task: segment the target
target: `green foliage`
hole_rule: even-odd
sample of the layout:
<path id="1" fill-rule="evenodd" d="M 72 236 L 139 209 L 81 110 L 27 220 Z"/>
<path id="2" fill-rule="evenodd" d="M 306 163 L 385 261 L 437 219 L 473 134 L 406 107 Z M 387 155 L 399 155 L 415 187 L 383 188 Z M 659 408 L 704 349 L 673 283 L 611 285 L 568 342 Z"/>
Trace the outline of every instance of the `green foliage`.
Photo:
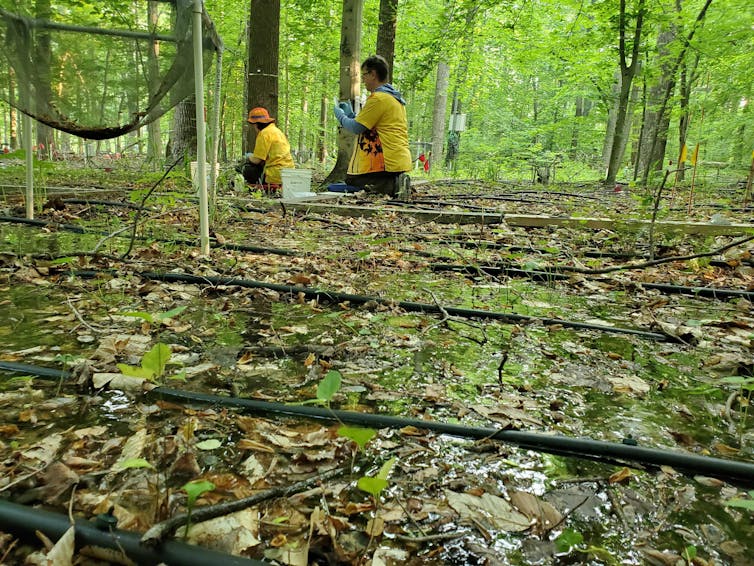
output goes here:
<path id="1" fill-rule="evenodd" d="M 360 478 L 357 482 L 357 487 L 373 496 L 377 500 L 381 493 L 389 484 L 388 477 L 397 458 L 393 457 L 382 465 L 379 472 L 374 476 L 365 476 Z"/>
<path id="2" fill-rule="evenodd" d="M 171 349 L 165 344 L 161 343 L 157 343 L 143 356 L 140 366 L 133 366 L 126 364 L 116 364 L 124 375 L 135 377 L 147 380 L 155 380 L 160 378 L 164 375 L 165 369 L 171 355 Z"/>
<path id="3" fill-rule="evenodd" d="M 120 462 L 116 465 L 122 470 L 129 469 L 135 469 L 146 468 L 155 469 L 147 460 L 140 458 L 132 458 Z"/>
<path id="4" fill-rule="evenodd" d="M 554 540 L 556 547 L 558 553 L 567 553 L 573 548 L 583 543 L 584 539 L 583 535 L 579 532 L 571 528 L 567 528 Z"/>
<path id="5" fill-rule="evenodd" d="M 182 488 L 187 494 L 187 508 L 193 508 L 198 498 L 205 493 L 214 490 L 216 487 L 214 483 L 206 480 L 193 480 L 183 485 Z"/>
<path id="6" fill-rule="evenodd" d="M 748 492 L 749 499 L 745 499 L 739 498 L 730 499 L 724 502 L 725 505 L 731 507 L 742 508 L 752 512 L 754 512 L 754 490 Z"/>
<path id="7" fill-rule="evenodd" d="M 322 403 L 329 404 L 334 396 L 339 390 L 341 386 L 342 378 L 341 374 L 336 370 L 330 370 L 320 382 L 317 388 L 317 400 Z"/>
<path id="8" fill-rule="evenodd" d="M 376 435 L 376 431 L 370 428 L 350 427 L 343 425 L 337 431 L 339 436 L 349 439 L 356 443 L 360 450 L 363 450 L 367 443 Z"/>

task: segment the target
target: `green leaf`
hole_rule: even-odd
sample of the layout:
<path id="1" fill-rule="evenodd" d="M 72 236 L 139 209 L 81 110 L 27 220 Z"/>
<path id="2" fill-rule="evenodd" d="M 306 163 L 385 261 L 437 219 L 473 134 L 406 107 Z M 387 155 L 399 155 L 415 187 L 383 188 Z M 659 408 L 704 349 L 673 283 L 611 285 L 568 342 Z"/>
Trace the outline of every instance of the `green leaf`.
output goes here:
<path id="1" fill-rule="evenodd" d="M 125 316 L 140 318 L 150 323 L 154 323 L 154 318 L 151 313 L 139 311 L 129 312 L 121 313 Z"/>
<path id="2" fill-rule="evenodd" d="M 120 371 L 125 375 L 139 378 L 147 380 L 151 380 L 154 379 L 155 375 L 153 371 L 142 367 L 131 366 L 131 365 L 119 363 L 117 366 Z"/>
<path id="3" fill-rule="evenodd" d="M 182 488 L 187 494 L 187 506 L 192 508 L 196 500 L 203 494 L 216 488 L 215 484 L 206 480 L 196 480 L 186 483 Z"/>
<path id="4" fill-rule="evenodd" d="M 163 313 L 159 313 L 153 316 L 156 320 L 161 321 L 172 318 L 182 313 L 187 307 L 184 305 L 175 308 Z"/>
<path id="5" fill-rule="evenodd" d="M 342 377 L 340 373 L 336 370 L 330 370 L 320 382 L 317 389 L 317 399 L 324 402 L 329 403 L 340 388 Z"/>
<path id="6" fill-rule="evenodd" d="M 117 463 L 117 467 L 121 469 L 126 469 L 149 468 L 154 468 L 149 462 L 144 459 L 140 458 L 132 458 Z"/>
<path id="7" fill-rule="evenodd" d="M 366 444 L 376 435 L 376 431 L 374 429 L 368 428 L 341 426 L 337 431 L 340 436 L 350 439 L 357 444 L 360 450 L 363 450 Z"/>
<path id="8" fill-rule="evenodd" d="M 213 450 L 218 448 L 222 446 L 221 440 L 216 439 L 207 439 L 196 444 L 196 447 L 201 450 Z"/>
<path id="9" fill-rule="evenodd" d="M 382 479 L 387 480 L 387 479 L 392 468 L 396 461 L 395 456 L 384 463 L 381 468 L 377 476 L 377 477 Z"/>
<path id="10" fill-rule="evenodd" d="M 574 547 L 582 543 L 584 539 L 582 534 L 574 529 L 566 528 L 555 540 L 555 544 L 558 552 L 562 553 L 569 552 Z"/>
<path id="11" fill-rule="evenodd" d="M 382 478 L 365 476 L 360 478 L 357 482 L 357 487 L 362 490 L 372 495 L 377 498 L 383 489 L 384 490 L 388 485 L 388 481 Z"/>
<path id="12" fill-rule="evenodd" d="M 165 367 L 171 355 L 171 350 L 165 343 L 158 343 L 153 346 L 151 350 L 144 355 L 141 364 L 144 369 L 153 371 L 155 377 L 161 377 L 164 373 Z"/>
<path id="13" fill-rule="evenodd" d="M 682 557 L 688 562 L 692 561 L 697 555 L 697 550 L 695 546 L 691 545 L 689 545 L 684 549 Z"/>
<path id="14" fill-rule="evenodd" d="M 754 511 L 754 492 L 750 492 L 752 499 L 733 499 L 725 501 L 724 505 L 731 507 L 741 508 L 746 509 L 750 511 Z"/>
<path id="15" fill-rule="evenodd" d="M 177 380 L 186 382 L 185 381 L 187 380 L 187 376 L 185 368 L 179 372 L 173 375 L 169 376 L 168 377 L 167 379 Z"/>

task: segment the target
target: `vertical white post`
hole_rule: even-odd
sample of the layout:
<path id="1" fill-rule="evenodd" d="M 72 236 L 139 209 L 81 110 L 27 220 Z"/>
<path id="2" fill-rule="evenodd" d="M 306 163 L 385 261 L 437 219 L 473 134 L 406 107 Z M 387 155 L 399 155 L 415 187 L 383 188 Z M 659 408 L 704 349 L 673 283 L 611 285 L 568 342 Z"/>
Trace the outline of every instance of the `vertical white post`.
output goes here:
<path id="1" fill-rule="evenodd" d="M 193 39 L 195 82 L 196 116 L 197 142 L 197 171 L 199 191 L 200 241 L 202 255 L 209 255 L 210 251 L 209 242 L 209 231 L 206 159 L 206 132 L 204 114 L 204 95 L 203 72 L 202 41 L 202 0 L 194 0 L 193 7 Z"/>
<path id="2" fill-rule="evenodd" d="M 34 219 L 34 187 L 33 164 L 32 139 L 33 133 L 32 122 L 32 118 L 26 114 L 23 114 L 22 122 L 24 135 L 24 147 L 26 155 L 26 218 L 30 219 Z"/>

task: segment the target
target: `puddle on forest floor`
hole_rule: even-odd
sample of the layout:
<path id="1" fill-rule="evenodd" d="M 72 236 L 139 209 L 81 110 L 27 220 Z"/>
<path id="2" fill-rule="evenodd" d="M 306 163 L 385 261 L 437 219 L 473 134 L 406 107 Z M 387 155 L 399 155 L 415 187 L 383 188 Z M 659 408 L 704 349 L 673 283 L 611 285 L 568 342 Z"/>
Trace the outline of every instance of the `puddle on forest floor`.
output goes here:
<path id="1" fill-rule="evenodd" d="M 451 324 L 451 329 L 435 326 L 437 318 L 387 311 L 273 302 L 250 303 L 254 308 L 219 310 L 216 295 L 183 301 L 189 306 L 181 318 L 192 330 L 160 329 L 160 338 L 199 354 L 197 362 L 212 360 L 218 367 L 201 378 L 191 378 L 184 387 L 216 394 L 233 382 L 242 395 L 264 394 L 280 400 L 299 401 L 315 397 L 318 378 L 304 362 L 306 355 L 255 355 L 240 370 L 235 363 L 243 349 L 264 343 L 288 347 L 312 344 L 333 346 L 332 363 L 343 374 L 346 394 L 338 397 L 333 408 L 369 407 L 388 414 L 416 414 L 422 412 L 440 420 L 490 427 L 481 414 L 459 414 L 458 406 L 501 406 L 527 399 L 524 410 L 541 421 L 540 425 L 525 424 L 522 428 L 618 442 L 630 435 L 643 446 L 680 450 L 679 441 L 688 451 L 704 453 L 715 441 L 736 447 L 738 439 L 720 413 L 727 394 L 712 388 L 699 369 L 709 352 L 632 337 L 529 326 L 512 336 L 510 325 L 494 324 Z M 59 356 L 89 356 L 98 343 L 80 342 L 72 327 L 81 326 L 69 307 L 62 288 L 14 284 L 0 288 L 0 318 L 8 321 L 0 356 L 26 350 L 17 361 L 52 367 L 63 363 Z M 405 466 L 449 465 L 442 482 L 453 480 L 453 470 L 473 471 L 480 485 L 501 491 L 513 485 L 539 494 L 552 493 L 558 479 L 606 474 L 607 466 L 504 448 L 493 454 L 474 454 L 469 443 L 440 437 L 432 442 L 438 461 L 407 461 Z M 666 487 L 654 486 L 652 476 L 641 476 L 631 488 L 638 493 L 636 523 L 623 533 L 615 518 L 608 519 L 605 486 L 582 488 L 585 494 L 598 497 L 605 507 L 594 516 L 575 513 L 571 524 L 595 544 L 634 564 L 640 556 L 631 546 L 638 530 L 651 528 L 658 512 L 653 497 L 669 497 Z M 668 511 L 663 520 L 670 525 L 705 526 L 720 542 L 731 539 L 747 545 L 746 521 L 737 520 L 721 507 L 719 490 L 697 486 L 695 498 L 682 509 Z M 446 562 L 479 555 L 484 548 L 512 564 L 536 564 L 538 553 L 548 553 L 527 539 L 525 544 L 508 534 L 488 541 L 471 531 L 462 541 L 446 544 Z M 55 426 L 106 424 L 117 434 L 124 434 L 134 416 L 131 396 L 107 391 L 83 411 L 61 412 Z M 443 303 L 478 307 L 501 289 L 479 289 L 471 299 L 461 290 L 448 291 L 448 280 L 434 276 L 428 280 L 412 273 L 398 282 L 375 281 L 389 292 L 430 303 L 423 289 L 431 289 Z M 87 321 L 105 325 L 106 315 L 127 311 L 154 311 L 156 307 L 140 302 L 144 299 L 100 286 L 95 308 L 84 313 Z M 531 306 L 548 300 L 572 315 L 575 309 L 586 313 L 596 303 L 565 296 L 556 290 L 516 281 L 510 296 L 525 297 Z M 668 547 L 680 550 L 690 543 L 685 531 L 669 529 L 661 536 Z M 645 392 L 616 392 L 613 380 L 639 378 L 649 386 Z M 600 316 L 622 320 L 621 305 L 606 296 Z M 751 440 L 737 457 L 752 458 Z M 53 385 L 42 388 L 50 398 L 55 398 Z M 581 492 L 564 488 L 569 498 Z M 499 374 L 504 350 L 509 354 Z M 136 321 L 130 328 L 138 333 Z"/>

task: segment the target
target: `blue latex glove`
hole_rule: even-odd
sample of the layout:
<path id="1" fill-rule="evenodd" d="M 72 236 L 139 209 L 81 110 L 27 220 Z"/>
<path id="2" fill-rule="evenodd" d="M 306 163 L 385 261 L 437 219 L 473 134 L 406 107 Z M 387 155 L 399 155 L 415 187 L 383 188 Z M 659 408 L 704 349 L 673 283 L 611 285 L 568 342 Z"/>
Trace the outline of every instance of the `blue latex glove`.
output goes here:
<path id="1" fill-rule="evenodd" d="M 342 126 L 343 122 L 343 120 L 346 116 L 346 115 L 343 109 L 339 106 L 335 107 L 334 107 L 333 111 L 336 118 L 340 125 Z"/>
<path id="2" fill-rule="evenodd" d="M 354 118 L 356 116 L 355 115 L 350 102 L 348 101 L 343 101 L 338 104 L 338 107 L 342 110 L 343 110 L 345 115 L 350 118 Z"/>
<path id="3" fill-rule="evenodd" d="M 253 155 L 254 154 L 250 152 L 243 155 L 246 160 L 249 160 Z"/>

